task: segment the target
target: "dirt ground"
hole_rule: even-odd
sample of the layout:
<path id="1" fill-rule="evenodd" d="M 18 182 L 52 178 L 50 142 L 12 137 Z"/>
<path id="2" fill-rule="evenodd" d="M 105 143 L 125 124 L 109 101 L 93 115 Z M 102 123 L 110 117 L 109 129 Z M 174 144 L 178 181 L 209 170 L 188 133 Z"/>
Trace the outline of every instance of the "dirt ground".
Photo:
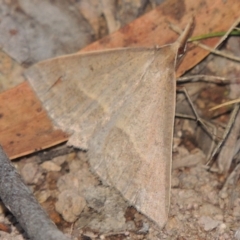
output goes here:
<path id="1" fill-rule="evenodd" d="M 128 239 L 135 240 L 146 239 L 144 240 L 171 239 L 185 240 L 215 239 L 222 240 L 233 239 L 236 231 L 240 226 L 240 188 L 238 160 L 238 155 L 228 161 L 232 163 L 230 169 L 227 173 L 219 173 L 219 164 L 214 163 L 210 171 L 206 166 L 210 150 L 215 146 L 201 124 L 195 121 L 181 118 L 176 114 L 174 134 L 171 202 L 168 222 L 162 230 L 126 202 L 115 189 L 103 184 L 99 178 L 90 170 L 86 152 L 68 147 L 65 144 L 15 160 L 13 164 L 19 171 L 25 181 L 33 191 L 37 199 L 60 229 L 74 239 L 88 240 L 95 239 L 118 240 Z M 112 32 L 153 8 L 163 1 L 123 1 L 113 1 L 104 7 L 100 7 L 95 1 L 76 1 L 80 13 L 86 25 L 82 24 L 81 31 L 87 33 L 83 36 L 71 35 L 73 39 L 81 38 L 83 46 Z M 240 88 L 238 84 L 232 82 L 228 85 L 202 82 L 184 84 L 200 117 L 206 121 L 206 125 L 210 135 L 219 139 L 230 118 L 232 106 L 209 112 L 209 108 L 229 99 L 240 97 Z M 187 76 L 201 74 L 225 77 L 230 80 L 238 78 L 240 73 L 239 63 L 210 54 L 206 59 L 188 73 Z M 3 205 L 0 209 L 0 221 L 3 225 L 0 232 L 0 239 L 25 239 L 23 231 L 13 216 Z M 48 50 L 41 53 L 35 51 L 31 58 L 35 61 L 54 56 L 76 51 L 73 40 L 70 47 L 71 39 L 66 39 L 65 43 L 57 42 L 58 48 L 53 44 Z M 26 14 L 20 18 L 22 22 L 31 24 L 26 16 L 34 14 L 33 7 L 28 0 L 14 1 L 10 4 L 0 0 L 0 8 L 2 16 L 7 20 L 6 13 L 15 7 L 22 8 Z M 238 37 L 230 37 L 222 48 L 226 51 L 240 57 L 240 41 Z M 177 113 L 193 115 L 192 111 L 187 101 L 179 94 L 177 100 Z M 11 56 L 20 60 L 25 63 L 31 61 L 20 51 L 16 50 Z M 11 88 L 20 82 L 5 82 L 1 81 L 1 91 Z M 239 143 L 235 142 L 228 148 L 234 148 L 236 153 L 239 151 Z M 74 1 L 68 1 L 62 5 L 57 1 L 61 5 L 60 9 L 64 9 L 64 4 L 70 4 Z M 77 24 L 72 21 L 68 24 L 77 28 Z M 47 36 L 48 30 L 37 33 Z M 41 40 L 44 47 L 44 36 Z M 37 17 L 44 18 L 44 14 Z M 36 39 L 36 34 L 31 37 Z M 49 1 L 43 1 L 45 5 Z M 66 29 L 70 26 L 66 24 Z M 20 41 L 22 45 L 25 41 Z M 227 155 L 227 159 L 231 157 Z"/>

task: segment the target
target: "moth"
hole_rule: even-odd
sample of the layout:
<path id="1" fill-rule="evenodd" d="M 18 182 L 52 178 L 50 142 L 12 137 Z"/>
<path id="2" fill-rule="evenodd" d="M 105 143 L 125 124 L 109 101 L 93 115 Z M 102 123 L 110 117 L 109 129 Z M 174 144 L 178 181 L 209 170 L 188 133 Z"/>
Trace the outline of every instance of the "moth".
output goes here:
<path id="1" fill-rule="evenodd" d="M 89 160 L 92 170 L 100 177 L 103 182 L 116 188 L 128 202 L 153 221 L 162 229 L 167 220 L 170 200 L 172 149 L 173 130 L 175 110 L 176 86 L 175 70 L 179 49 L 184 46 L 191 27 L 191 22 L 175 43 L 160 47 L 146 48 L 125 48 L 67 55 L 48 60 L 38 63 L 26 70 L 25 75 L 51 118 L 55 126 L 70 134 L 68 145 L 87 150 Z"/>

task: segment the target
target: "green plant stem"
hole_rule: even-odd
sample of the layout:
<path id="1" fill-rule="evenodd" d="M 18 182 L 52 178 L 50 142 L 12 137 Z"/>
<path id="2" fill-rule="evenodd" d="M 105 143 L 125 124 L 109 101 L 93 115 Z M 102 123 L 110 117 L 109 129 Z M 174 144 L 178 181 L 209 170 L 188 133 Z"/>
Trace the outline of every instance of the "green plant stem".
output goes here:
<path id="1" fill-rule="evenodd" d="M 215 33 L 210 33 L 197 36 L 193 37 L 192 37 L 187 41 L 190 42 L 206 39 L 208 38 L 219 37 L 223 36 L 227 33 L 225 32 L 213 32 Z M 238 36 L 240 35 L 240 31 L 238 30 L 234 30 L 230 32 L 229 36 Z"/>

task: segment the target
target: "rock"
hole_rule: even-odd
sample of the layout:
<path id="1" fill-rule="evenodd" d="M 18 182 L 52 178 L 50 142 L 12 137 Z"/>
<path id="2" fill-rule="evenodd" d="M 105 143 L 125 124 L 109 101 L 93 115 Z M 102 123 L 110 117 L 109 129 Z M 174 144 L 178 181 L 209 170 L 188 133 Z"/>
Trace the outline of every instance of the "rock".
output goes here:
<path id="1" fill-rule="evenodd" d="M 184 207 L 189 209 L 189 205 L 193 206 L 197 204 L 199 204 L 198 205 L 202 203 L 202 198 L 196 191 L 189 189 L 182 189 L 178 192 L 178 196 L 177 201 L 179 205 L 183 205 Z"/>
<path id="2" fill-rule="evenodd" d="M 88 204 L 88 206 L 95 210 L 95 211 L 100 212 L 104 207 L 108 191 L 109 190 L 105 187 L 100 186 L 98 187 L 94 187 L 94 186 L 86 189 L 83 194 Z"/>
<path id="3" fill-rule="evenodd" d="M 182 174 L 179 178 L 180 183 L 179 183 L 181 187 L 181 188 L 186 189 L 192 189 L 196 187 L 198 183 L 198 181 L 199 181 L 197 176 L 189 174 L 188 175 L 184 174 Z"/>
<path id="4" fill-rule="evenodd" d="M 84 191 L 84 196 L 88 204 L 93 210 L 93 211 L 86 213 L 88 217 L 87 216 L 88 221 L 86 223 L 86 215 L 85 217 L 81 215 L 75 224 L 78 228 L 82 228 L 87 227 L 91 229 L 97 229 L 101 232 L 116 232 L 121 231 L 127 227 L 125 215 L 126 210 L 128 206 L 126 202 L 117 191 L 108 187 L 102 186 L 98 186 L 94 188 L 90 187 Z M 134 223 L 133 225 L 134 229 L 127 229 L 133 231 L 135 228 Z M 127 226 L 130 227 L 130 225 Z"/>
<path id="5" fill-rule="evenodd" d="M 72 189 L 76 191 L 74 192 L 80 193 L 84 191 L 84 189 L 88 188 L 88 187 L 97 185 L 98 184 L 98 180 L 94 176 L 89 170 L 88 168 L 82 168 L 76 172 L 67 174 L 59 178 L 57 185 L 60 192 L 64 190 L 67 190 Z"/>
<path id="6" fill-rule="evenodd" d="M 36 191 L 35 196 L 40 204 L 41 203 L 42 203 L 46 201 L 51 195 L 49 190 L 42 190 L 44 191 L 37 192 Z"/>
<path id="7" fill-rule="evenodd" d="M 24 165 L 21 171 L 21 175 L 23 178 L 26 184 L 36 184 L 41 177 L 42 176 L 42 172 L 40 171 L 39 166 L 36 162 L 29 162 Z"/>
<path id="8" fill-rule="evenodd" d="M 58 156 L 52 159 L 52 163 L 53 162 L 59 166 L 61 166 L 66 160 L 66 155 L 61 155 L 63 156 Z"/>
<path id="9" fill-rule="evenodd" d="M 55 163 L 51 161 L 47 161 L 41 164 L 41 166 L 42 168 L 48 171 L 60 171 L 61 169 L 61 167 Z"/>
<path id="10" fill-rule="evenodd" d="M 172 164 L 172 168 L 175 169 L 185 167 L 195 166 L 200 163 L 202 163 L 205 158 L 206 158 L 204 154 L 201 150 L 199 150 L 194 153 L 190 154 L 188 152 L 185 156 L 181 156 L 180 154 L 174 158 L 174 160 Z"/>
<path id="11" fill-rule="evenodd" d="M 235 217 L 239 218 L 240 216 L 240 206 L 236 206 L 233 208 L 233 213 L 231 214 Z"/>
<path id="12" fill-rule="evenodd" d="M 216 220 L 214 220 L 208 216 L 202 216 L 199 220 L 199 224 L 202 225 L 205 231 L 210 231 L 214 229 L 223 222 Z"/>
<path id="13" fill-rule="evenodd" d="M 143 225 L 139 231 L 138 229 L 138 233 L 141 234 L 147 234 L 149 230 L 150 227 L 148 222 L 143 222 Z"/>
<path id="14" fill-rule="evenodd" d="M 209 203 L 205 203 L 200 207 L 199 212 L 199 214 L 203 216 L 215 217 L 217 215 L 219 219 L 220 215 L 224 215 L 222 213 L 222 210 L 219 208 Z"/>
<path id="15" fill-rule="evenodd" d="M 70 190 L 64 190 L 66 191 L 61 192 L 55 206 L 57 212 L 61 214 L 65 221 L 70 222 L 72 222 L 76 221 L 80 214 L 83 210 L 86 205 L 86 202 L 84 198 L 79 195 L 74 191 Z"/>
<path id="16" fill-rule="evenodd" d="M 165 229 L 169 232 L 173 230 L 178 228 L 182 228 L 182 221 L 181 221 L 175 216 L 171 217 L 170 216 L 165 227 Z"/>
<path id="17" fill-rule="evenodd" d="M 71 173 L 74 173 L 78 171 L 84 167 L 82 166 L 84 163 L 78 159 L 75 159 L 70 162 L 69 163 L 69 169 Z"/>
<path id="18" fill-rule="evenodd" d="M 220 234 L 223 234 L 227 227 L 225 223 L 221 223 L 218 227 L 218 230 Z"/>

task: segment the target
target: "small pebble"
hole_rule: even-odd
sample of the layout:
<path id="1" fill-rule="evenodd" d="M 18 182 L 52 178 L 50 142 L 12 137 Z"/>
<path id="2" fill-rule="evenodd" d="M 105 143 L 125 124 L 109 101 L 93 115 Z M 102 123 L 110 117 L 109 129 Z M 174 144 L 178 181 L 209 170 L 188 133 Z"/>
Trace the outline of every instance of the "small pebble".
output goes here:
<path id="1" fill-rule="evenodd" d="M 217 226 L 221 224 L 221 222 L 216 220 L 214 220 L 208 216 L 202 216 L 199 220 L 199 224 L 202 225 L 205 231 L 210 231 L 217 227 Z"/>
<path id="2" fill-rule="evenodd" d="M 60 171 L 61 169 L 62 168 L 55 163 L 51 161 L 47 161 L 41 164 L 41 166 L 42 168 L 48 171 Z"/>
<path id="3" fill-rule="evenodd" d="M 21 175 L 23 178 L 26 184 L 32 184 L 37 183 L 38 180 L 41 174 L 39 170 L 39 166 L 38 164 L 34 162 L 29 162 L 31 163 L 26 163 L 23 167 L 21 171 Z"/>
<path id="4" fill-rule="evenodd" d="M 77 220 L 78 217 L 86 205 L 86 202 L 84 198 L 75 193 L 75 191 L 70 190 L 66 190 L 62 192 L 59 195 L 58 201 L 56 203 L 55 207 L 57 212 L 61 214 L 63 216 L 64 220 L 71 223 Z"/>
<path id="5" fill-rule="evenodd" d="M 58 156 L 52 159 L 52 163 L 53 162 L 59 166 L 61 166 L 66 160 L 66 155 L 61 155 L 63 156 Z"/>

